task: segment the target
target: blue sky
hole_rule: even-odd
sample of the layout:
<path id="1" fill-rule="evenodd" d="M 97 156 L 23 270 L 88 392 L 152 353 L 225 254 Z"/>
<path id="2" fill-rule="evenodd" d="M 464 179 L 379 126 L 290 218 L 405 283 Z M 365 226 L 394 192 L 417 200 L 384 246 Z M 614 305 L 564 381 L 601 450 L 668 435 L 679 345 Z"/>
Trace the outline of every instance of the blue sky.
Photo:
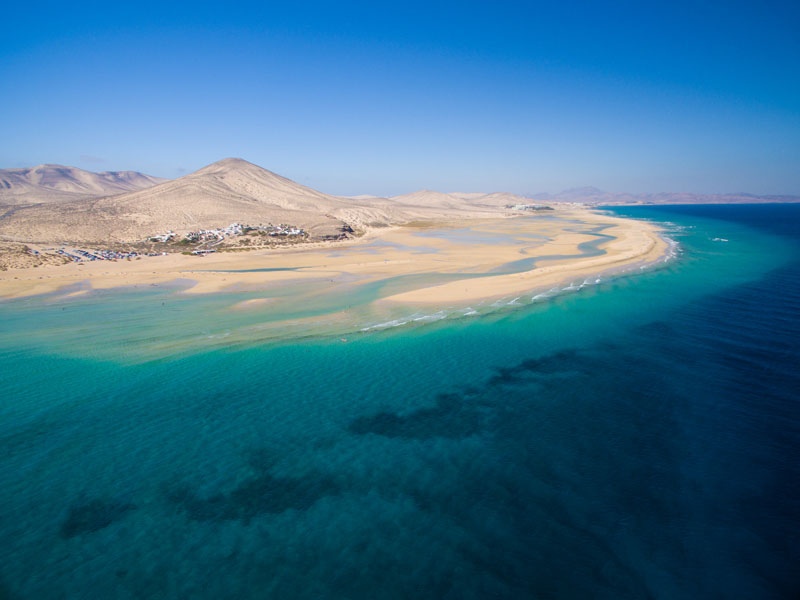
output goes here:
<path id="1" fill-rule="evenodd" d="M 613 191 L 655 191 L 800 193 L 800 3 L 794 2 L 577 2 L 229 3 L 42 3 L 5 7 L 0 49 L 0 168 L 59 162 L 93 170 L 133 169 L 172 178 L 228 156 L 241 157 L 325 192 L 395 194 L 426 188 L 447 191 L 507 191 L 530 193 L 590 185 Z"/>

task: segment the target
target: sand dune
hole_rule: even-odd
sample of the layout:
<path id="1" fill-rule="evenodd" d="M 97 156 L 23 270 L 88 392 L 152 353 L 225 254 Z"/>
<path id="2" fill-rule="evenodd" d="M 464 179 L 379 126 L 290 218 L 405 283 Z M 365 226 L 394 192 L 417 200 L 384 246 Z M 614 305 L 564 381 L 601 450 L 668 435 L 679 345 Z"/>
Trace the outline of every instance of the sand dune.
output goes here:
<path id="1" fill-rule="evenodd" d="M 500 192 L 488 193 L 445 193 L 428 190 L 423 190 L 408 194 L 392 197 L 392 201 L 401 206 L 431 209 L 439 208 L 444 209 L 467 210 L 471 211 L 502 208 L 510 204 L 523 204 L 531 201 L 527 198 L 513 194 Z"/>
<path id="2" fill-rule="evenodd" d="M 438 208 L 458 208 L 464 205 L 464 200 L 450 194 L 428 190 L 422 190 L 415 192 L 393 197 L 392 200 L 399 205 L 411 207 Z"/>

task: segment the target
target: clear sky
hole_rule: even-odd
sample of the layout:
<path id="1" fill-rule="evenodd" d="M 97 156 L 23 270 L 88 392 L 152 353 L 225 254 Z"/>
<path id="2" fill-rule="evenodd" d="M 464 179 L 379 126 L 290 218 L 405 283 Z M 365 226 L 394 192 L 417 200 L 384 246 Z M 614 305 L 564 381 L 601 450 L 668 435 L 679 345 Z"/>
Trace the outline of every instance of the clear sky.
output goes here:
<path id="1" fill-rule="evenodd" d="M 446 191 L 506 191 L 529 193 L 590 185 L 613 191 L 739 192 L 800 194 L 800 1 L 584 2 L 275 2 L 180 3 L 179 2 L 13 2 L 0 11 L 0 168 L 59 162 L 93 170 L 131 169 L 173 178 L 225 157 L 238 156 L 328 193 L 398 194 L 424 188 Z"/>

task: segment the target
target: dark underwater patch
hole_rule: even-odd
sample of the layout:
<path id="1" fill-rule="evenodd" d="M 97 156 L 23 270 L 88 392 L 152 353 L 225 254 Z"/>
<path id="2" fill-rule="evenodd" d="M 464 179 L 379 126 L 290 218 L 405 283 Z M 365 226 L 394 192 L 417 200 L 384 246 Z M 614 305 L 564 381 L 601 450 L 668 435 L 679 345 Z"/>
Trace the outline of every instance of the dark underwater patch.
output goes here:
<path id="1" fill-rule="evenodd" d="M 0 578 L 0 600 L 14 600 L 15 597 Z"/>
<path id="2" fill-rule="evenodd" d="M 480 432 L 483 428 L 483 420 L 473 403 L 465 402 L 466 397 L 456 394 L 438 394 L 435 406 L 428 408 L 421 408 L 403 416 L 393 412 L 382 412 L 374 415 L 358 417 L 352 421 L 348 428 L 353 433 L 361 435 L 371 433 L 393 438 L 424 439 L 439 437 L 454 439 L 465 438 Z"/>
<path id="3" fill-rule="evenodd" d="M 338 494 L 338 487 L 334 481 L 326 476 L 314 475 L 299 477 L 282 477 L 264 474 L 244 482 L 228 493 L 218 494 L 203 498 L 193 493 L 186 486 L 168 493 L 168 498 L 188 514 L 190 519 L 197 521 L 214 521 L 237 520 L 247 523 L 252 519 L 263 514 L 278 514 L 290 509 L 301 511 L 307 510 L 323 497 Z"/>
<path id="4" fill-rule="evenodd" d="M 62 537 L 68 539 L 84 533 L 88 533 L 98 531 L 123 518 L 131 510 L 136 509 L 133 504 L 112 500 L 95 499 L 72 506 L 67 517 L 62 524 L 60 533 Z"/>
<path id="5" fill-rule="evenodd" d="M 557 352 L 543 357 L 527 359 L 513 366 L 497 368 L 496 374 L 489 378 L 486 384 L 486 388 L 503 385 L 512 385 L 522 383 L 529 383 L 532 376 L 543 375 L 553 375 L 561 373 L 575 372 L 584 370 L 586 360 L 573 350 L 566 350 Z"/>
<path id="6" fill-rule="evenodd" d="M 347 428 L 350 432 L 361 435 L 372 434 L 395 438 L 418 439 L 442 438 L 459 439 L 471 436 L 486 429 L 486 420 L 498 406 L 481 400 L 491 389 L 499 386 L 529 384 L 538 377 L 565 374 L 574 374 L 586 371 L 588 364 L 596 361 L 592 356 L 580 354 L 574 350 L 565 350 L 541 357 L 527 359 L 510 367 L 501 367 L 480 387 L 471 386 L 458 393 L 442 393 L 437 396 L 435 406 L 418 409 L 407 414 L 403 414 L 387 411 L 354 419 Z M 481 407 L 487 408 L 489 412 L 481 411 Z"/>

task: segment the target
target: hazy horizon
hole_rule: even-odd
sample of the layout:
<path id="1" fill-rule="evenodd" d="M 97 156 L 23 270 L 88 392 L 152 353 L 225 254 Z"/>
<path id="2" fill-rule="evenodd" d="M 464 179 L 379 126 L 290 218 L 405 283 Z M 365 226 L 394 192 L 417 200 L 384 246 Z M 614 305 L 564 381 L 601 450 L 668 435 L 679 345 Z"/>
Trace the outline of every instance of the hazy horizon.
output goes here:
<path id="1" fill-rule="evenodd" d="M 699 198 L 706 196 L 751 196 L 755 198 L 771 196 L 798 199 L 800 196 L 789 194 L 760 194 L 748 191 L 713 192 L 705 193 L 690 192 L 683 190 L 658 190 L 638 192 L 632 192 L 625 190 L 613 190 L 601 189 L 594 186 L 577 186 L 558 190 L 547 190 L 512 192 L 508 190 L 498 189 L 471 190 L 459 189 L 440 190 L 420 189 L 409 190 L 384 196 L 383 197 L 395 197 L 420 192 L 429 192 L 450 194 L 473 193 L 511 193 L 532 198 L 548 196 L 556 197 L 582 193 L 605 194 L 616 196 L 678 195 L 683 194 L 695 195 Z M 24 169 L 35 169 L 40 167 L 77 168 L 92 173 L 137 173 L 145 175 L 152 175 L 128 169 L 94 169 L 56 163 L 39 163 L 41 164 L 16 167 L 0 167 L 0 174 L 3 170 Z M 382 197 L 368 191 L 347 195 L 341 194 L 342 197 Z M 225 160 L 235 159 L 248 160 L 241 157 L 227 157 L 218 161 L 201 166 L 198 170 Z M 188 172 L 169 178 L 163 178 L 163 183 L 197 171 Z M 327 193 L 325 189 L 316 189 L 319 191 Z"/>
<path id="2" fill-rule="evenodd" d="M 221 12 L 208 5 L 43 5 L 34 13 L 20 5 L 5 8 L 8 26 L 0 43 L 0 110 L 6 117 L 0 159 L 2 169 L 56 162 L 93 171 L 134 170 L 161 177 L 175 178 L 228 156 L 240 157 L 308 186 L 338 195 L 396 195 L 423 189 L 533 194 L 589 186 L 612 192 L 800 194 L 800 40 L 800 8 L 786 4 L 678 3 L 655 7 L 628 3 L 519 7 L 512 3 L 409 5 L 397 9 L 355 4 L 331 6 L 319 3 L 284 6 L 237 4 Z"/>

